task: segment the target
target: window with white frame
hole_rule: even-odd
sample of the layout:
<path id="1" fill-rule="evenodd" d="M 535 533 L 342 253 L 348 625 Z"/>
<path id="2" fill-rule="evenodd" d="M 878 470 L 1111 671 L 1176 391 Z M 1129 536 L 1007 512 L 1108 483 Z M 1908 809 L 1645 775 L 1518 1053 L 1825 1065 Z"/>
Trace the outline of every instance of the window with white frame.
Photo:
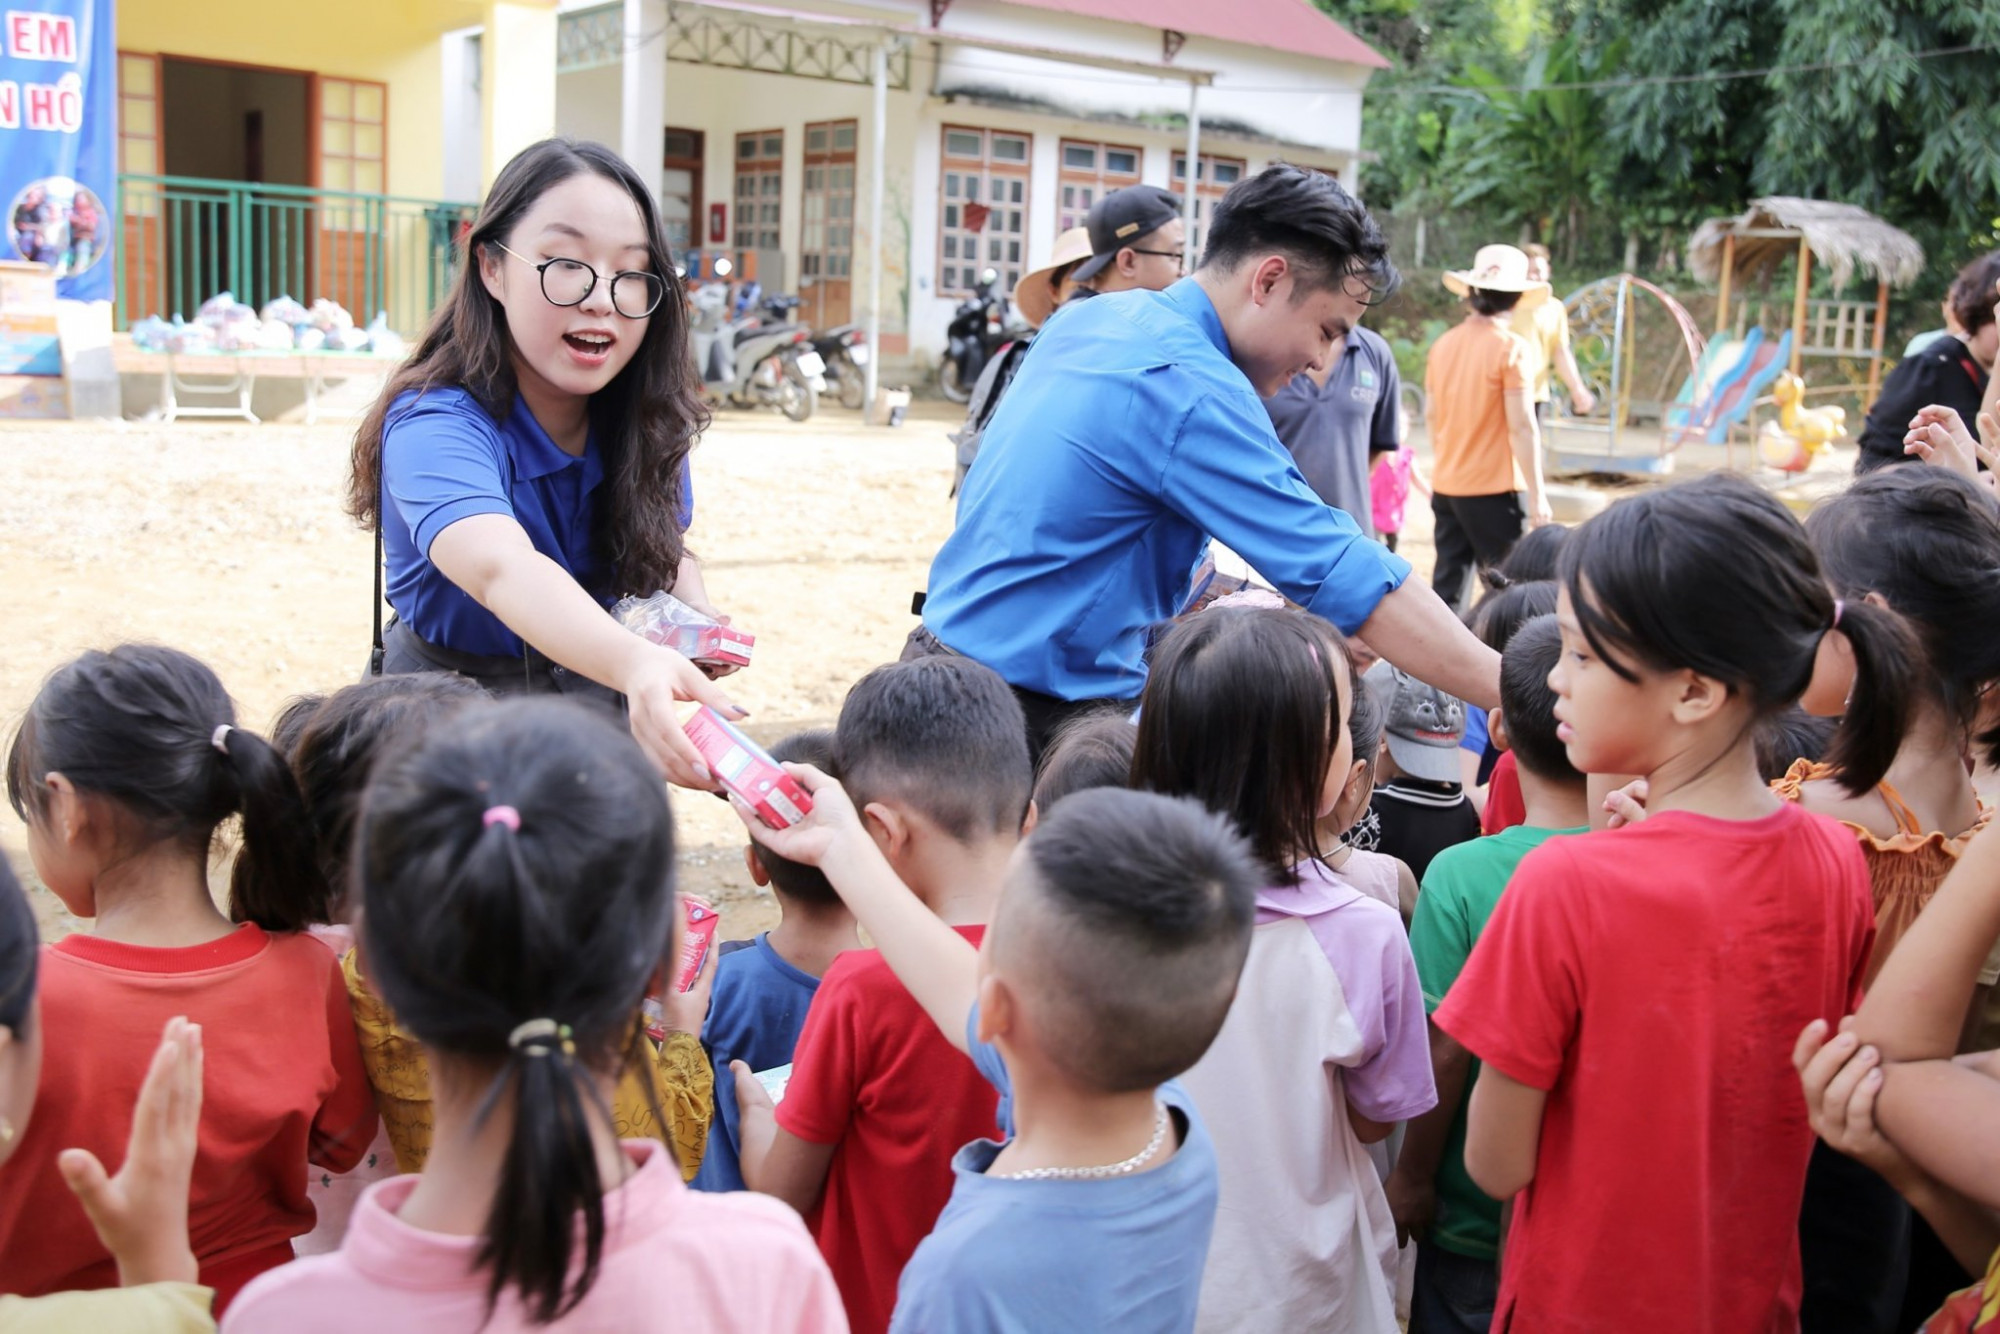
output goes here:
<path id="1" fill-rule="evenodd" d="M 1003 289 L 1011 290 L 1025 271 L 1032 135 L 1010 131 L 945 126 L 940 190 L 938 290 L 941 295 L 965 294 L 977 285 L 979 272 L 990 267 L 1000 272 Z"/>
<path id="2" fill-rule="evenodd" d="M 740 252 L 762 250 L 773 251 L 781 249 L 783 131 L 772 130 L 737 134 L 736 141 L 734 192 L 734 247 Z"/>
<path id="3" fill-rule="evenodd" d="M 1059 175 L 1058 232 L 1084 225 L 1088 210 L 1106 193 L 1140 183 L 1141 150 L 1135 147 L 1064 139 L 1060 144 Z"/>

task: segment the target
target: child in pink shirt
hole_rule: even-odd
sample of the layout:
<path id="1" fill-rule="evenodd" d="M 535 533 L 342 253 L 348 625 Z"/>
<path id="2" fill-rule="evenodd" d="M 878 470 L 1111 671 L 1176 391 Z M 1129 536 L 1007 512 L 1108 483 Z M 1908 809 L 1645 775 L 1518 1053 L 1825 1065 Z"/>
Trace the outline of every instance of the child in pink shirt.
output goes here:
<path id="1" fill-rule="evenodd" d="M 846 1320 L 829 1272 L 796 1213 L 766 1197 L 691 1193 L 662 1143 L 617 1140 L 609 1108 L 621 1072 L 637 1048 L 633 1017 L 653 980 L 676 958 L 681 907 L 672 887 L 675 840 L 662 784 L 636 743 L 617 725 L 575 701 L 527 699 L 468 705 L 376 768 L 360 807 L 352 867 L 371 982 L 424 1048 L 433 1080 L 435 1134 L 424 1172 L 375 1184 L 359 1200 L 341 1250 L 276 1269 L 246 1288 L 227 1318 L 230 1331 L 513 1331 L 558 1323 L 584 1329 L 644 1329 L 845 1334 Z"/>

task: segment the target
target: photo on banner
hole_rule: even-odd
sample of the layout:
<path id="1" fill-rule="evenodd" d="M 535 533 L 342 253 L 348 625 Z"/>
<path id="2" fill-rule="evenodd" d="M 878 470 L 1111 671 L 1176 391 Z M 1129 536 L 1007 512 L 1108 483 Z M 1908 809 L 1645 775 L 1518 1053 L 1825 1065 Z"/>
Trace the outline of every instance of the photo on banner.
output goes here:
<path id="1" fill-rule="evenodd" d="M 0 198 L 7 206 L 8 242 L 0 258 L 39 263 L 55 272 L 58 296 L 86 300 L 112 299 L 116 127 L 114 122 L 115 30 L 112 0 L 14 0 L 0 12 Z"/>

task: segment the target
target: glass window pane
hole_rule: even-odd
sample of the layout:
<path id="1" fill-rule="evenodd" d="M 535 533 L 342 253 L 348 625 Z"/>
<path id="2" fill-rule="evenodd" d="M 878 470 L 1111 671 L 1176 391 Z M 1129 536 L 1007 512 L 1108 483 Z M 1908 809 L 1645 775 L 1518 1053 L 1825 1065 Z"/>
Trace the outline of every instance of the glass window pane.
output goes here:
<path id="1" fill-rule="evenodd" d="M 1107 149 L 1106 154 L 1105 168 L 1107 172 L 1131 175 L 1138 174 L 1138 159 L 1136 153 L 1128 151 Z"/>
<path id="2" fill-rule="evenodd" d="M 352 162 L 347 159 L 325 159 L 322 164 L 322 184 L 324 188 L 337 191 L 347 191 L 353 188 Z"/>
<path id="3" fill-rule="evenodd" d="M 737 143 L 737 157 L 742 160 L 753 160 L 755 156 L 756 143 L 754 137 L 748 136 L 739 136 Z"/>
<path id="4" fill-rule="evenodd" d="M 321 147 L 323 154 L 330 156 L 350 156 L 353 152 L 353 125 L 346 121 L 330 120 L 323 123 L 321 134 Z"/>
<path id="5" fill-rule="evenodd" d="M 1173 176 L 1177 179 L 1185 180 L 1186 175 L 1186 160 L 1183 154 L 1175 154 L 1173 161 Z"/>
<path id="6" fill-rule="evenodd" d="M 943 223 L 946 228 L 956 228 L 960 226 L 960 210 L 958 204 L 945 205 Z"/>
<path id="7" fill-rule="evenodd" d="M 980 196 L 980 187 L 982 183 L 982 177 L 968 175 L 964 178 L 965 188 L 965 195 L 968 200 L 978 200 Z"/>
<path id="8" fill-rule="evenodd" d="M 128 94 L 150 96 L 155 92 L 155 61 L 148 56 L 125 56 L 120 63 L 120 90 Z"/>
<path id="9" fill-rule="evenodd" d="M 384 103 L 385 88 L 369 81 L 354 84 L 354 118 L 358 121 L 380 125 L 385 120 Z"/>
<path id="10" fill-rule="evenodd" d="M 380 159 L 383 155 L 383 126 L 379 124 L 357 123 L 354 128 L 354 152 L 357 157 Z"/>
<path id="11" fill-rule="evenodd" d="M 1097 149 L 1095 145 L 1064 143 L 1063 148 L 1063 167 L 1091 171 L 1097 170 Z"/>
<path id="12" fill-rule="evenodd" d="M 690 133 L 684 130 L 668 130 L 665 135 L 663 156 L 670 158 L 691 158 L 696 156 L 693 137 Z"/>
<path id="13" fill-rule="evenodd" d="M 1023 229 L 1023 213 L 1019 210 L 1010 210 L 1008 231 L 1017 234 L 1021 233 Z"/>
<path id="14" fill-rule="evenodd" d="M 128 139 L 123 142 L 124 162 L 123 170 L 133 175 L 157 175 L 156 141 L 140 139 Z"/>
<path id="15" fill-rule="evenodd" d="M 943 246 L 943 256 L 947 259 L 956 259 L 958 255 L 958 237 L 954 234 L 948 234 L 944 237 Z"/>
<path id="16" fill-rule="evenodd" d="M 345 80 L 328 78 L 321 81 L 321 108 L 323 116 L 347 119 L 353 116 L 353 85 Z"/>
<path id="17" fill-rule="evenodd" d="M 1022 179 L 1017 178 L 1012 181 L 1010 199 L 1012 203 L 1023 203 L 1025 183 Z"/>
<path id="18" fill-rule="evenodd" d="M 1017 240 L 1008 241 L 1007 250 L 1007 258 L 1010 263 L 1018 264 L 1021 259 L 1021 243 Z"/>
<path id="19" fill-rule="evenodd" d="M 948 290 L 956 289 L 958 285 L 958 270 L 956 266 L 947 265 L 943 268 L 941 276 L 941 286 Z"/>
<path id="20" fill-rule="evenodd" d="M 997 236 L 989 237 L 988 255 L 989 261 L 999 261 L 1002 256 L 1002 240 Z"/>
<path id="21" fill-rule="evenodd" d="M 152 98 L 128 98 L 120 100 L 121 131 L 128 136 L 151 137 L 157 133 L 157 104 Z"/>
<path id="22" fill-rule="evenodd" d="M 762 153 L 765 158 L 774 160 L 782 157 L 782 134 L 765 136 L 762 142 Z"/>
<path id="23" fill-rule="evenodd" d="M 356 192 L 375 194 L 382 193 L 385 187 L 383 176 L 383 164 L 379 161 L 360 160 L 355 163 L 353 177 Z"/>
<path id="24" fill-rule="evenodd" d="M 996 134 L 992 135 L 992 157 L 996 160 L 1014 162 L 1023 162 L 1027 160 L 1028 152 L 1028 140 L 1023 136 Z"/>
<path id="25" fill-rule="evenodd" d="M 1218 184 L 1233 184 L 1241 178 L 1242 170 L 1242 165 L 1237 163 L 1216 162 L 1213 177 L 1214 182 Z"/>
<path id="26" fill-rule="evenodd" d="M 825 126 L 808 126 L 806 130 L 806 148 L 809 153 L 824 153 L 827 145 L 827 131 Z"/>
<path id="27" fill-rule="evenodd" d="M 945 151 L 949 156 L 977 158 L 981 156 L 981 137 L 977 132 L 947 131 L 945 138 Z"/>
<path id="28" fill-rule="evenodd" d="M 833 146 L 836 151 L 850 151 L 855 148 L 857 127 L 854 122 L 842 122 L 834 127 Z"/>

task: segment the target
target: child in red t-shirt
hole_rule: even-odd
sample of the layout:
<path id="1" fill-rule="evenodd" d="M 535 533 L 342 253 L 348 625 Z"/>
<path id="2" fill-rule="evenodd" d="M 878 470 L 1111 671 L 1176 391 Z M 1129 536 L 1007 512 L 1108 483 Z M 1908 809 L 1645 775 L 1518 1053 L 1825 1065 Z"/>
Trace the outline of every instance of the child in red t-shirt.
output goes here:
<path id="1" fill-rule="evenodd" d="M 1777 799 L 1758 776 L 1755 725 L 1852 662 L 1852 698 L 1832 751 L 1854 783 L 1872 786 L 1892 758 L 1911 709 L 1907 668 L 1913 641 L 1900 616 L 1869 604 L 1837 605 L 1797 521 L 1779 502 L 1740 478 L 1716 476 L 1623 501 L 1575 531 L 1563 553 L 1559 615 L 1565 652 L 1549 679 L 1569 760 L 1582 773 L 1644 776 L 1649 814 L 1640 824 L 1548 843 L 1525 858 L 1435 1021 L 1485 1064 L 1471 1101 L 1465 1163 L 1483 1191 L 1514 1204 L 1494 1331 L 1691 1331 L 1763 1334 L 1797 1329 L 1800 1292 L 1797 1222 L 1812 1134 L 1788 1058 L 1802 1026 L 1852 1009 L 1874 936 L 1867 872 L 1850 832 Z"/>
<path id="2" fill-rule="evenodd" d="M 749 1187 L 782 1198 L 805 1214 L 838 1284 L 855 1334 L 883 1334 L 894 1309 L 901 1272 L 951 1196 L 953 1153 L 970 1140 L 999 1137 L 995 1089 L 936 1027 L 875 950 L 852 950 L 837 957 L 811 1002 L 782 1102 L 775 1109 L 740 1080 L 742 1171 Z M 835 733 L 835 767 L 869 831 L 896 873 L 931 911 L 977 946 L 997 899 L 1030 799 L 1031 771 L 1023 716 L 1012 692 L 995 672 L 966 658 L 938 656 L 879 668 L 857 683 L 843 705 Z"/>
<path id="3" fill-rule="evenodd" d="M 16 1151 L 19 1164 L 0 1177 L 0 1291 L 28 1294 L 115 1285 L 117 1266 L 70 1198 L 55 1165 L 58 1150 L 75 1146 L 116 1161 L 128 1137 L 134 1104 L 168 1018 L 183 1015 L 205 1031 L 207 1082 L 189 1209 L 190 1240 L 219 1312 L 250 1277 L 292 1259 L 292 1241 L 314 1226 L 307 1190 L 308 1161 L 337 1173 L 353 1168 L 375 1133 L 377 1118 L 336 959 L 301 930 L 322 914 L 327 900 L 292 773 L 265 740 L 230 725 L 234 708 L 209 668 L 174 649 L 128 645 L 83 655 L 49 677 L 14 738 L 7 765 L 8 800 L 27 823 L 35 870 L 71 913 L 97 919 L 94 933 L 73 935 L 45 948 L 39 988 L 45 1052 L 36 1114 Z M 215 828 L 238 813 L 243 837 L 225 916 L 210 896 L 206 871 Z"/>

